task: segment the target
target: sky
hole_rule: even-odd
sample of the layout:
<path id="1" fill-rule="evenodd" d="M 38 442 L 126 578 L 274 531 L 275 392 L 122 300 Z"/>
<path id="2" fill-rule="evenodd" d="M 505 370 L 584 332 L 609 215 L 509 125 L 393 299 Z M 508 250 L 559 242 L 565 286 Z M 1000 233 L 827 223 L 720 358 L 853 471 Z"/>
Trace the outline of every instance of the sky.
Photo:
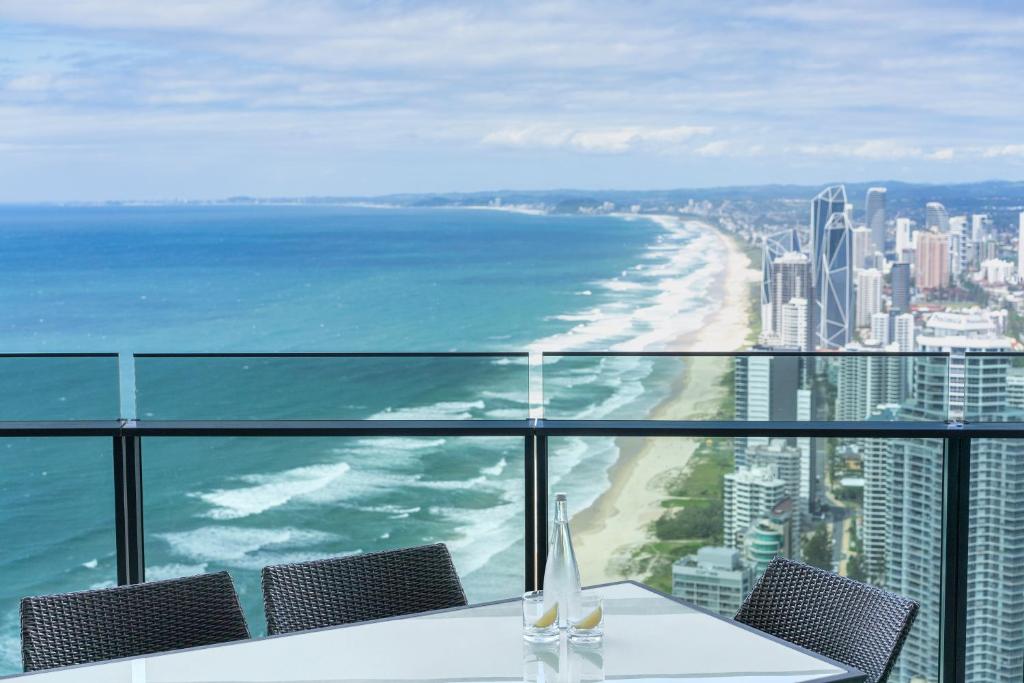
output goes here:
<path id="1" fill-rule="evenodd" d="M 291 0 L 0 0 L 0 201 L 210 198 L 230 196 L 378 195 L 386 193 L 568 188 L 652 189 L 752 184 L 879 180 L 942 182 L 1024 178 L 1024 15 L 1018 2 L 805 2 L 602 0 L 435 2 Z"/>

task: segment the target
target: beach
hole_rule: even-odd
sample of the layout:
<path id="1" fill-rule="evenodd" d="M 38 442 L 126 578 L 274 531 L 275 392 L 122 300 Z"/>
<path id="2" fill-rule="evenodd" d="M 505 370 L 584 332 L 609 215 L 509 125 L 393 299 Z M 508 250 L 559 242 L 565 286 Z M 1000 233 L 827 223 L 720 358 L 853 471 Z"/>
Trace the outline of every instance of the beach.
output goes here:
<path id="1" fill-rule="evenodd" d="M 696 439 L 633 439 L 618 439 L 619 457 L 609 471 L 610 487 L 594 503 L 573 516 L 574 544 L 584 584 L 591 584 L 631 578 L 625 565 L 633 550 L 654 539 L 650 526 L 664 511 L 665 484 L 675 474 L 686 468 L 698 444 Z M 743 348 L 750 332 L 750 282 L 758 275 L 747 256 L 732 237 L 705 223 L 706 229 L 715 233 L 720 241 L 725 259 L 725 266 L 717 277 L 714 290 L 721 293 L 719 305 L 705 320 L 699 330 L 679 337 L 667 350 L 690 351 L 729 351 Z M 722 379 L 731 367 L 728 357 L 703 357 L 686 363 L 686 369 L 676 381 L 671 395 L 651 410 L 651 419 L 698 419 L 711 417 L 726 395 Z"/>

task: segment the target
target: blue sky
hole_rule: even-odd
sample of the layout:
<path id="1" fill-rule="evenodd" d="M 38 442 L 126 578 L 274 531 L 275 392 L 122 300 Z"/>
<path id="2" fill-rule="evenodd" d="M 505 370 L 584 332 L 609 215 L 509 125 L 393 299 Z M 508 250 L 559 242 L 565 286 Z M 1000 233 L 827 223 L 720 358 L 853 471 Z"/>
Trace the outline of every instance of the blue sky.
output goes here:
<path id="1" fill-rule="evenodd" d="M 889 179 L 935 182 L 1024 177 L 1024 16 L 1019 3 L 795 2 L 565 1 L 536 2 L 343 2 L 324 0 L 5 0 L 0 3 L 0 201 L 131 198 L 201 198 L 234 195 L 345 195 L 492 189 L 605 188 L 642 189 L 720 185 Z"/>

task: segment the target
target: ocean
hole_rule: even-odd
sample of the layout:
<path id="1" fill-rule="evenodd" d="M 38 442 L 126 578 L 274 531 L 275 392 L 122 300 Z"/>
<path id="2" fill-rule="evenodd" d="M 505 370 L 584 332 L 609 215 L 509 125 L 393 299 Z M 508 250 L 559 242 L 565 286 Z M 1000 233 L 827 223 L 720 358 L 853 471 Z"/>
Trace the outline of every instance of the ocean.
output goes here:
<path id="1" fill-rule="evenodd" d="M 668 348 L 719 304 L 711 283 L 723 267 L 720 242 L 702 224 L 664 217 L 530 215 L 499 210 L 372 208 L 337 206 L 168 206 L 0 206 L 0 350 L 7 352 L 193 352 L 635 350 Z M 226 569 L 232 573 L 254 633 L 263 629 L 258 569 L 269 564 L 441 541 L 449 544 L 471 601 L 506 597 L 522 590 L 523 445 L 517 438 L 153 438 L 144 439 L 146 575 L 149 580 Z M 528 367 L 522 358 L 380 359 L 297 358 L 141 359 L 135 369 L 135 409 L 139 418 L 374 418 L 515 419 L 529 414 Z M 110 442 L 105 438 L 0 439 L 6 457 L 0 475 L 0 578 L 0 673 L 20 670 L 17 605 L 21 596 L 109 586 L 115 583 Z M 0 360 L 4 419 L 117 418 L 121 412 L 112 360 L 14 359 Z M 565 359 L 544 366 L 543 389 L 546 409 L 563 417 L 643 417 L 666 393 L 675 375 L 649 359 Z M 610 440 L 563 438 L 551 443 L 551 485 L 569 492 L 571 506 L 582 510 L 604 490 L 618 450 Z"/>

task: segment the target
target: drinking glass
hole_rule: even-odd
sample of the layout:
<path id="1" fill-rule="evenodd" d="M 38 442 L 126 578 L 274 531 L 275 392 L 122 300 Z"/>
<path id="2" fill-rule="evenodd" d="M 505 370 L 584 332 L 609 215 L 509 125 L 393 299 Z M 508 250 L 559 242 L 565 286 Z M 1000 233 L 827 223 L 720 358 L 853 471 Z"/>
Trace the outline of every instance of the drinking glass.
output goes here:
<path id="1" fill-rule="evenodd" d="M 575 600 L 570 613 L 568 635 L 570 640 L 575 643 L 595 643 L 600 642 L 603 636 L 604 617 L 603 600 L 597 595 L 584 592 Z"/>
<path id="2" fill-rule="evenodd" d="M 531 591 L 523 594 L 522 603 L 523 625 L 523 638 L 530 642 L 550 642 L 558 639 L 560 634 L 558 624 L 558 604 L 550 605 L 545 604 L 543 591 Z"/>

